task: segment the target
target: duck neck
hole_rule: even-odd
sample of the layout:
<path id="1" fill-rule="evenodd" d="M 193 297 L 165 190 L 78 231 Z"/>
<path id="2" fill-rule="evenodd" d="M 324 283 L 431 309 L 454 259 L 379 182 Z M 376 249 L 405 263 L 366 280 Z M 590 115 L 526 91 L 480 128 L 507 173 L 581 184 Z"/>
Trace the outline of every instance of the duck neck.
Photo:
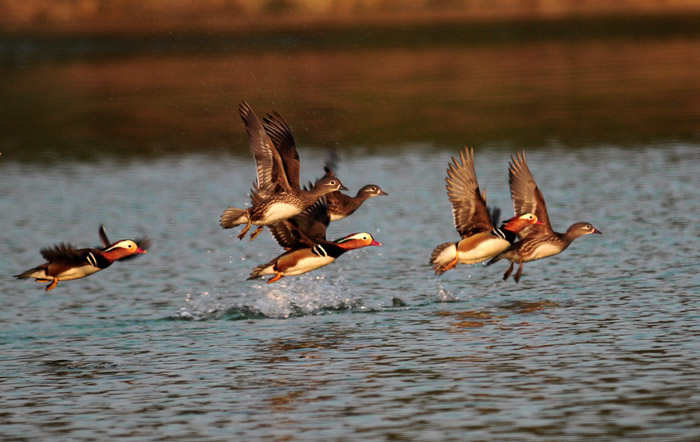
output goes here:
<path id="1" fill-rule="evenodd" d="M 500 238 L 504 239 L 510 243 L 513 244 L 517 238 L 517 233 L 513 231 L 506 228 L 506 224 L 503 224 L 502 226 L 495 228 L 491 231 L 491 234 Z"/>
<path id="2" fill-rule="evenodd" d="M 370 197 L 368 193 L 363 193 L 360 189 L 354 198 L 356 201 L 363 202 L 368 199 Z"/>
<path id="3" fill-rule="evenodd" d="M 329 256 L 333 258 L 337 258 L 348 250 L 339 245 L 334 243 L 329 242 L 327 243 L 320 243 L 313 246 L 311 250 L 315 255 L 324 257 Z"/>
<path id="4" fill-rule="evenodd" d="M 103 269 L 109 267 L 116 259 L 110 254 L 113 252 L 103 252 L 99 250 L 92 250 L 87 254 L 86 259 L 87 261 L 94 266 Z"/>
<path id="5" fill-rule="evenodd" d="M 330 189 L 324 186 L 315 186 L 309 191 L 309 195 L 316 199 L 333 191 L 333 190 Z"/>

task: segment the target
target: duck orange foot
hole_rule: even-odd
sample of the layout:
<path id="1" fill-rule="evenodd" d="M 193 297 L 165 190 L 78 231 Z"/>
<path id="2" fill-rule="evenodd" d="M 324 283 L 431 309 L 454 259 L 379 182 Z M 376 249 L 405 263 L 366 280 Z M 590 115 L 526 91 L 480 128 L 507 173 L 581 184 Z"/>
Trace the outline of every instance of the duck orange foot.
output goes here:
<path id="1" fill-rule="evenodd" d="M 45 291 L 49 291 L 54 289 L 57 285 L 58 283 L 58 279 L 56 278 L 54 278 L 51 282 L 45 289 Z"/>
<path id="2" fill-rule="evenodd" d="M 270 278 L 267 282 L 269 284 L 273 283 L 277 281 L 283 277 L 283 274 L 279 272 L 277 272 L 274 277 Z"/>
<path id="3" fill-rule="evenodd" d="M 439 269 L 439 273 L 443 273 L 455 267 L 458 261 L 458 255 L 456 255 L 454 259 Z"/>

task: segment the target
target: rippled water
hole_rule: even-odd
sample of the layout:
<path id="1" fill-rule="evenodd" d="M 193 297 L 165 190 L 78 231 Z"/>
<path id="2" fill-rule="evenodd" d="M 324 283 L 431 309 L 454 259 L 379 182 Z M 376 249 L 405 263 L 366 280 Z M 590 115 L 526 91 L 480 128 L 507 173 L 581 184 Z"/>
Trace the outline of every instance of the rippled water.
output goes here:
<path id="1" fill-rule="evenodd" d="M 0 156 L 1 272 L 0 435 L 3 439 L 132 439 L 427 440 L 697 440 L 700 436 L 700 309 L 700 271 L 696 219 L 700 206 L 696 185 L 700 156 L 697 145 L 670 144 L 624 148 L 600 145 L 578 150 L 553 147 L 527 150 L 529 164 L 546 197 L 552 221 L 558 231 L 579 220 L 590 221 L 605 234 L 581 238 L 559 257 L 527 264 L 520 285 L 499 279 L 506 266 L 462 266 L 437 279 L 426 263 L 433 246 L 457 238 L 444 188 L 445 167 L 455 150 L 425 144 L 370 152 L 359 147 L 344 152 L 337 172 L 352 191 L 369 181 L 381 185 L 391 196 L 374 198 L 352 217 L 332 224 L 328 235 L 333 238 L 357 231 L 369 231 L 385 245 L 351 252 L 323 270 L 269 285 L 244 280 L 252 268 L 281 252 L 267 232 L 250 245 L 218 227 L 218 215 L 227 204 L 242 204 L 254 174 L 251 157 L 222 154 L 169 156 L 161 158 L 52 163 L 17 163 Z M 42 285 L 9 277 L 40 262 L 39 248 L 63 240 L 87 246 L 98 244 L 97 227 L 104 222 L 113 239 L 148 234 L 154 242 L 148 254 L 85 279 L 61 283 L 47 294 Z M 511 148 L 476 148 L 477 175 L 491 202 L 510 210 L 506 168 Z M 320 176 L 325 152 L 300 147 L 303 178 Z"/>

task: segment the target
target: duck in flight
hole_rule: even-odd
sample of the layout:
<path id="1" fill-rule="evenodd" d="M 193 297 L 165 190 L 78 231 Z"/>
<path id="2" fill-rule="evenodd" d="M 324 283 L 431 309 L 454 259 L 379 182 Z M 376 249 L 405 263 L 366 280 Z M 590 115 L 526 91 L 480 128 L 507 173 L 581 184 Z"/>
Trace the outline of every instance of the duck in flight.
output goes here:
<path id="1" fill-rule="evenodd" d="M 285 276 L 294 276 L 303 274 L 325 266 L 331 263 L 348 251 L 370 246 L 381 246 L 382 244 L 375 240 L 371 234 L 364 232 L 351 234 L 334 241 L 326 240 L 326 229 L 330 222 L 327 205 L 326 196 L 322 196 L 313 205 L 297 216 L 268 226 L 274 238 L 286 251 L 267 263 L 257 266 L 250 275 L 248 280 L 259 278 L 269 274 L 273 276 L 266 282 L 273 283 Z"/>
<path id="2" fill-rule="evenodd" d="M 517 234 L 523 229 L 539 222 L 537 216 L 528 212 L 516 212 L 516 216 L 497 227 L 500 209 L 488 210 L 485 193 L 480 190 L 475 171 L 473 149 L 465 148 L 460 154 L 459 159 L 453 157 L 447 169 L 446 186 L 449 199 L 452 205 L 453 221 L 461 237 L 461 241 L 443 243 L 435 248 L 430 258 L 430 262 L 436 275 L 440 275 L 460 264 L 475 264 L 496 256 L 509 248 L 517 238 Z"/>
<path id="3" fill-rule="evenodd" d="M 556 255 L 567 249 L 576 238 L 591 234 L 603 234 L 590 223 L 586 222 L 578 222 L 571 225 L 565 233 L 554 232 L 549 219 L 545 202 L 542 192 L 536 183 L 526 161 L 524 152 L 518 152 L 515 157 L 511 157 L 509 168 L 510 189 L 515 212 L 530 212 L 535 214 L 541 222 L 520 231 L 519 236 L 520 240 L 516 242 L 509 248 L 492 259 L 487 265 L 490 265 L 503 259 L 511 261 L 509 268 L 504 274 L 503 279 L 507 280 L 514 268 L 514 262 L 519 264 L 518 270 L 513 278 L 518 283 L 523 273 L 523 263 L 537 260 Z"/>
<path id="4" fill-rule="evenodd" d="M 40 253 L 47 262 L 14 276 L 19 279 L 27 279 L 34 278 L 37 282 L 50 283 L 44 290 L 48 291 L 52 290 L 57 286 L 58 282 L 83 278 L 107 268 L 117 261 L 129 259 L 147 253 L 146 248 L 151 244 L 147 238 L 139 238 L 134 240 L 126 239 L 111 243 L 106 234 L 104 226 L 100 226 L 99 235 L 102 244 L 102 248 L 88 248 L 78 249 L 70 244 L 61 243 L 51 247 L 41 248 Z"/>
<path id="5" fill-rule="evenodd" d="M 243 101 L 238 108 L 247 130 L 250 149 L 256 161 L 257 179 L 253 191 L 257 196 L 253 205 L 246 209 L 230 207 L 225 210 L 220 219 L 221 228 L 228 229 L 242 224 L 246 225 L 238 236 L 240 240 L 246 235 L 253 223 L 259 228 L 251 235 L 250 241 L 254 240 L 262 231 L 264 227 L 292 217 L 299 214 L 314 203 L 320 197 L 336 190 L 347 190 L 337 177 L 326 177 L 320 180 L 309 190 L 301 189 L 299 185 L 299 158 L 291 132 L 282 118 L 276 112 L 269 116 L 264 126 L 247 102 Z M 272 132 L 272 138 L 267 132 Z"/>

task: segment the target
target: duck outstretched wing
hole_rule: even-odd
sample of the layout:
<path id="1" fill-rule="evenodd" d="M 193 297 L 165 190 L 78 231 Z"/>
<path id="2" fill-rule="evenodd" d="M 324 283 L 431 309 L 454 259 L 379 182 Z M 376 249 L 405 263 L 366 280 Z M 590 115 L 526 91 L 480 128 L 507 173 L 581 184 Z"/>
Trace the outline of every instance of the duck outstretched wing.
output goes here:
<path id="1" fill-rule="evenodd" d="M 40 250 L 42 256 L 46 261 L 51 262 L 59 261 L 76 265 L 81 265 L 87 262 L 88 264 L 87 256 L 91 249 L 78 249 L 74 246 L 68 243 L 62 243 L 44 248 Z"/>
<path id="2" fill-rule="evenodd" d="M 542 224 L 534 224 L 524 229 L 519 233 L 519 237 L 522 238 L 543 234 L 552 234 L 553 230 L 551 226 L 543 194 L 537 185 L 527 164 L 525 157 L 524 152 L 517 152 L 515 156 L 511 157 L 511 161 L 509 165 L 509 176 L 510 190 L 514 208 L 514 214 L 517 216 L 527 213 L 535 214 Z"/>
<path id="3" fill-rule="evenodd" d="M 462 237 L 468 237 L 480 232 L 493 230 L 493 227 L 486 204 L 485 193 L 480 190 L 477 180 L 474 165 L 473 148 L 465 148 L 460 154 L 459 159 L 453 157 L 447 169 L 446 186 L 449 199 L 452 205 L 453 218 L 455 226 Z"/>
<path id="4" fill-rule="evenodd" d="M 263 198 L 267 197 L 275 193 L 283 191 L 287 191 L 291 189 L 285 170 L 283 162 L 281 157 L 273 142 L 265 130 L 262 123 L 247 102 L 243 101 L 239 106 L 239 113 L 246 127 L 251 152 L 255 158 L 257 170 L 257 189 Z"/>
<path id="5" fill-rule="evenodd" d="M 294 188 L 299 188 L 300 184 L 300 161 L 293 136 L 289 127 L 282 117 L 277 112 L 273 112 L 264 118 L 264 128 L 277 150 L 281 159 L 289 185 Z"/>

